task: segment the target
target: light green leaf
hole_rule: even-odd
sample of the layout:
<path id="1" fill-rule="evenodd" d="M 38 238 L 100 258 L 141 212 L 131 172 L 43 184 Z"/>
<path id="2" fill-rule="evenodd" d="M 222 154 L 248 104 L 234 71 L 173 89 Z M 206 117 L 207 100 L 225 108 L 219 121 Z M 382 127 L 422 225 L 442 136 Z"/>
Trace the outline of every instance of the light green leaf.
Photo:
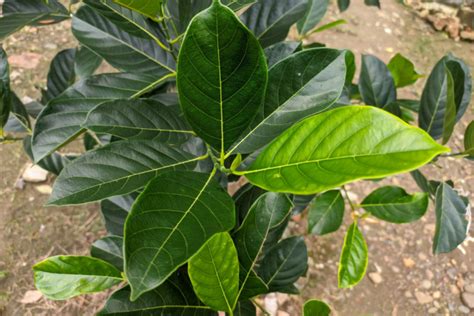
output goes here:
<path id="1" fill-rule="evenodd" d="M 131 301 L 135 300 L 144 293 L 153 289 L 161 284 L 178 268 L 198 252 L 201 248 L 214 234 L 232 229 L 235 223 L 235 211 L 232 199 L 213 178 L 214 174 L 209 175 L 195 172 L 180 172 L 176 171 L 162 174 L 151 181 L 137 199 L 126 222 L 125 231 L 125 271 L 132 290 Z"/>
<path id="2" fill-rule="evenodd" d="M 138 12 L 152 19 L 157 20 L 158 16 L 161 16 L 161 10 L 162 0 L 113 0 L 123 6 Z"/>
<path id="3" fill-rule="evenodd" d="M 52 194 L 48 202 L 49 205 L 60 205 L 77 204 L 101 200 L 108 197 L 130 193 L 142 187 L 160 173 L 177 169 L 191 169 L 195 167 L 197 161 L 206 157 L 195 157 L 179 148 L 155 140 L 128 140 L 113 143 L 88 152 L 75 160 L 64 168 L 54 184 Z"/>
<path id="4" fill-rule="evenodd" d="M 397 53 L 390 61 L 387 66 L 394 80 L 396 88 L 400 88 L 414 84 L 417 80 L 423 76 L 416 72 L 414 64 L 408 59 L 401 54 Z"/>
<path id="5" fill-rule="evenodd" d="M 309 206 L 308 219 L 308 232 L 317 235 L 324 235 L 336 231 L 341 226 L 344 214 L 345 205 L 344 200 L 339 190 L 331 190 L 333 191 L 328 191 L 316 197 Z"/>
<path id="6" fill-rule="evenodd" d="M 330 308 L 325 302 L 313 299 L 313 300 L 306 301 L 303 307 L 303 316 L 329 316 L 331 312 Z"/>
<path id="7" fill-rule="evenodd" d="M 98 259 L 90 257 L 74 256 L 58 256 L 51 257 L 33 266 L 35 285 L 47 298 L 54 300 L 63 300 L 83 294 L 98 292 L 103 291 L 123 281 L 120 271 L 108 263 Z"/>
<path id="8" fill-rule="evenodd" d="M 233 146 L 229 152 L 250 153 L 266 145 L 292 125 L 305 117 L 327 110 L 340 98 L 343 89 L 346 76 L 346 65 L 345 58 L 346 52 L 332 49 L 319 48 L 302 51 L 292 55 L 278 63 L 270 69 L 268 86 L 265 100 L 264 117 L 258 116 L 254 123 L 250 126 L 251 130 L 237 142 Z M 295 83 L 290 85 L 289 81 Z"/>
<path id="9" fill-rule="evenodd" d="M 90 111 L 83 125 L 86 128 L 94 132 L 109 134 L 122 138 L 129 139 L 152 139 L 174 144 L 184 143 L 193 133 L 187 126 L 183 120 L 169 107 L 162 104 L 157 101 L 144 99 L 146 100 L 116 100 L 102 103 Z"/>
<path id="10" fill-rule="evenodd" d="M 189 275 L 195 292 L 203 303 L 215 310 L 224 311 L 229 313 L 233 310 L 237 301 L 239 289 L 239 262 L 237 252 L 232 239 L 228 233 L 218 233 L 213 236 L 203 247 L 197 254 L 193 256 L 189 262 L 188 269 Z"/>
<path id="11" fill-rule="evenodd" d="M 435 206 L 436 212 L 436 227 L 433 245 L 433 254 L 448 253 L 455 249 L 466 239 L 470 222 L 470 207 L 462 197 L 457 194 L 450 185 L 446 183 L 442 183 L 436 190 Z"/>
<path id="12" fill-rule="evenodd" d="M 374 56 L 370 55 L 362 55 L 362 63 L 359 81 L 359 89 L 362 99 L 365 104 L 380 107 L 382 107 L 395 101 L 397 97 L 394 80 L 388 68 L 381 60 Z"/>
<path id="13" fill-rule="evenodd" d="M 267 78 L 267 68 L 264 53 L 258 42 L 248 29 L 242 24 L 230 9 L 215 1 L 210 8 L 200 13 L 192 20 L 185 37 L 179 55 L 178 74 L 177 81 L 181 105 L 183 111 L 188 121 L 198 135 L 211 145 L 222 153 L 238 138 L 251 122 L 259 110 L 264 95 Z"/>
<path id="14" fill-rule="evenodd" d="M 106 236 L 94 242 L 91 247 L 91 256 L 102 260 L 111 264 L 115 267 L 121 271 L 123 271 L 123 238 L 119 236 Z"/>
<path id="15" fill-rule="evenodd" d="M 319 27 L 313 30 L 311 33 L 317 33 L 325 31 L 338 26 L 341 25 L 347 24 L 347 21 L 343 19 L 341 19 L 322 25 Z"/>
<path id="16" fill-rule="evenodd" d="M 410 195 L 402 188 L 394 186 L 386 186 L 378 189 L 369 194 L 362 202 L 361 205 L 366 211 L 378 218 L 393 223 L 407 223 L 415 221 L 421 218 L 427 211 L 429 200 L 429 195 L 426 193 L 415 193 L 414 195 Z"/>
<path id="17" fill-rule="evenodd" d="M 338 274 L 338 284 L 339 288 L 349 288 L 354 286 L 361 281 L 365 274 L 368 263 L 368 252 L 367 245 L 364 238 L 355 221 L 349 228 L 346 234 L 340 258 Z"/>
<path id="18" fill-rule="evenodd" d="M 297 26 L 299 34 L 303 35 L 309 33 L 322 19 L 326 13 L 329 2 L 329 0 L 308 0 L 308 6 L 307 11 L 305 15 L 302 19 L 298 21 Z"/>
<path id="19" fill-rule="evenodd" d="M 474 121 L 471 121 L 466 129 L 464 137 L 464 143 L 465 153 L 467 153 L 470 157 L 474 158 Z"/>
<path id="20" fill-rule="evenodd" d="M 416 169 L 430 161 L 436 156 L 450 150 L 433 141 L 424 131 L 409 125 L 392 115 L 375 107 L 361 106 L 349 106 L 339 108 L 316 115 L 302 121 L 288 130 L 270 144 L 257 158 L 248 170 L 238 172 L 239 175 L 245 175 L 250 182 L 267 190 L 297 194 L 311 194 L 325 191 L 355 180 L 379 178 Z"/>

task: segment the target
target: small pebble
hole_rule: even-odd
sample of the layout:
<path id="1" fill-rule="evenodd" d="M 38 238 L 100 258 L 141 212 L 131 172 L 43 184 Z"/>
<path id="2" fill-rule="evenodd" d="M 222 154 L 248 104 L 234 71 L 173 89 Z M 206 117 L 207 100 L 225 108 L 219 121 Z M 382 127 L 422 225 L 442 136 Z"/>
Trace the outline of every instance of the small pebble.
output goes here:
<path id="1" fill-rule="evenodd" d="M 431 307 L 433 308 L 428 309 L 428 313 L 430 314 L 434 314 L 439 310 L 435 307 Z"/>
<path id="2" fill-rule="evenodd" d="M 467 307 L 463 305 L 460 305 L 458 308 L 459 311 L 465 314 L 469 314 L 470 313 L 470 309 Z"/>
<path id="3" fill-rule="evenodd" d="M 424 292 L 415 292 L 415 297 L 417 300 L 419 304 L 427 304 L 432 302 L 433 300 L 433 298 L 428 294 Z"/>
<path id="4" fill-rule="evenodd" d="M 380 284 L 383 280 L 381 274 L 376 272 L 373 272 L 368 274 L 370 280 L 375 284 Z"/>
<path id="5" fill-rule="evenodd" d="M 414 267 L 416 263 L 415 262 L 413 259 L 409 258 L 403 258 L 403 262 L 405 266 L 405 267 L 410 268 Z"/>
<path id="6" fill-rule="evenodd" d="M 441 296 L 441 292 L 439 291 L 435 291 L 433 294 L 433 298 L 435 299 L 439 299 Z"/>
<path id="7" fill-rule="evenodd" d="M 463 292 L 461 296 L 462 302 L 468 307 L 472 309 L 474 309 L 474 294 L 466 292 Z"/>
<path id="8" fill-rule="evenodd" d="M 421 284 L 422 288 L 426 289 L 430 289 L 432 285 L 430 281 L 428 280 L 423 280 Z"/>

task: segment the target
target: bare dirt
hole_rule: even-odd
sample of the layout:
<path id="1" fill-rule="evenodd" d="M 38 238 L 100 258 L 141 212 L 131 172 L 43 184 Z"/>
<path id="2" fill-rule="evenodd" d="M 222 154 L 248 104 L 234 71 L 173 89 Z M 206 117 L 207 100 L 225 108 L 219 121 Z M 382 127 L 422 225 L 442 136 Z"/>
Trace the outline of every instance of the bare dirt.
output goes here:
<path id="1" fill-rule="evenodd" d="M 326 300 L 339 315 L 422 315 L 429 314 L 447 315 L 474 314 L 461 302 L 461 296 L 470 283 L 474 285 L 474 247 L 472 242 L 448 255 L 432 256 L 431 250 L 435 219 L 432 206 L 426 217 L 417 223 L 404 225 L 395 225 L 373 220 L 365 220 L 361 226 L 369 247 L 369 262 L 368 273 L 373 273 L 352 290 L 337 290 L 337 264 L 344 234 L 351 219 L 347 211 L 344 226 L 336 233 L 324 237 L 306 236 L 311 259 L 307 277 L 300 280 L 299 284 L 303 299 L 317 298 Z M 48 256 L 59 254 L 87 254 L 91 243 L 104 232 L 96 204 L 75 207 L 43 208 L 47 195 L 40 193 L 37 185 L 27 184 L 23 190 L 15 188 L 16 181 L 27 160 L 19 143 L 0 145 L 0 315 L 92 315 L 102 304 L 104 294 L 90 295 L 63 302 L 53 302 L 42 298 L 25 304 L 25 293 L 34 289 L 31 266 Z M 360 54 L 374 54 L 387 62 L 397 51 L 411 59 L 421 73 L 428 74 L 436 61 L 448 52 L 452 52 L 474 67 L 474 44 L 454 41 L 434 31 L 406 8 L 394 0 L 382 2 L 382 10 L 366 7 L 361 2 L 353 3 L 347 12 L 339 15 L 333 7 L 324 22 L 344 18 L 349 24 L 316 35 L 309 40 L 325 43 L 330 47 L 351 49 L 360 61 Z M 38 98 L 51 58 L 61 49 L 73 47 L 74 43 L 66 23 L 44 28 L 27 28 L 5 42 L 4 46 L 9 55 L 21 56 L 27 65 L 12 65 L 13 87 L 20 97 Z M 437 166 L 423 169 L 430 178 L 440 180 L 452 179 L 457 187 L 474 202 L 474 175 L 472 162 L 447 158 L 440 161 Z M 387 184 L 402 185 L 412 192 L 418 191 L 411 177 L 405 175 L 386 179 L 381 183 L 361 182 L 348 186 L 353 199 L 357 202 L 378 185 Z M 279 294 L 262 300 L 265 306 L 276 300 L 280 316 L 300 314 L 302 298 Z M 474 116 L 472 105 L 466 116 L 457 128 L 450 145 L 454 152 L 462 151 L 462 132 Z M 402 96 L 408 98 L 419 98 L 425 80 L 421 80 L 415 86 L 404 90 Z M 301 232 L 305 230 L 304 219 L 291 223 L 291 232 Z M 52 183 L 51 178 L 43 187 Z"/>

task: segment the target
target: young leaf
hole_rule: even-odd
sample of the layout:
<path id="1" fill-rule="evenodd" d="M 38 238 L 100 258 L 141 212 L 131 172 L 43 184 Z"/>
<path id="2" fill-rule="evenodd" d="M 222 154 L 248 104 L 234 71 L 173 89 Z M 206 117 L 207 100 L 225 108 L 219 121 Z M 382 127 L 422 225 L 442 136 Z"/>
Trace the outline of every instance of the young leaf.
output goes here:
<path id="1" fill-rule="evenodd" d="M 316 197 L 311 203 L 309 207 L 308 218 L 308 232 L 317 235 L 324 235 L 336 231 L 341 226 L 343 218 L 345 205 L 344 200 L 339 190 L 331 190 L 333 191 L 328 191 Z"/>
<path id="2" fill-rule="evenodd" d="M 108 263 L 98 259 L 90 257 L 74 256 L 57 256 L 51 257 L 33 266 L 35 284 L 36 288 L 40 291 L 48 298 L 54 300 L 65 300 L 83 294 L 98 292 L 103 291 L 123 281 L 120 271 Z"/>
<path id="3" fill-rule="evenodd" d="M 113 0 L 123 6 L 138 12 L 152 19 L 156 20 L 161 13 L 162 0 Z"/>
<path id="4" fill-rule="evenodd" d="M 320 48 L 301 51 L 292 55 L 281 61 L 271 68 L 269 74 L 269 82 L 265 99 L 264 118 L 258 117 L 244 137 L 234 144 L 230 152 L 235 151 L 241 153 L 251 153 L 266 145 L 292 125 L 303 118 L 316 113 L 322 112 L 330 108 L 339 98 L 342 92 L 346 76 L 346 62 L 345 57 L 348 52 L 331 49 Z M 290 85 L 286 82 L 294 82 Z"/>
<path id="5" fill-rule="evenodd" d="M 193 256 L 189 262 L 188 269 L 190 278 L 195 292 L 202 302 L 213 309 L 230 313 L 234 308 L 237 301 L 239 288 L 239 262 L 237 252 L 232 239 L 228 233 L 220 233 L 214 235 L 203 247 L 197 254 Z"/>
<path id="6" fill-rule="evenodd" d="M 285 288 L 292 285 L 305 273 L 308 267 L 307 263 L 308 259 L 307 249 L 303 237 L 291 237 L 281 241 L 276 245 L 270 249 L 256 270 L 258 276 L 262 279 L 269 289 L 270 292 L 278 291 L 279 292 L 285 292 Z"/>
<path id="7" fill-rule="evenodd" d="M 105 102 L 100 104 L 90 111 L 83 125 L 86 128 L 97 133 L 104 133 L 127 139 L 152 139 L 174 144 L 179 144 L 185 142 L 193 133 L 178 115 L 169 107 L 162 104 L 157 101 L 144 99 L 145 100 L 116 100 Z"/>
<path id="8" fill-rule="evenodd" d="M 3 136 L 3 128 L 8 120 L 12 105 L 11 104 L 11 93 L 10 89 L 9 68 L 8 60 L 7 55 L 3 48 L 0 47 L 0 138 L 4 137 Z"/>
<path id="9" fill-rule="evenodd" d="M 338 274 L 338 284 L 339 288 L 349 288 L 354 286 L 361 281 L 365 274 L 368 263 L 368 252 L 367 245 L 364 238 L 355 221 L 349 228 L 346 234 L 340 258 Z"/>
<path id="10" fill-rule="evenodd" d="M 331 312 L 330 308 L 325 302 L 313 299 L 306 302 L 305 303 L 303 307 L 303 316 L 329 316 Z"/>
<path id="11" fill-rule="evenodd" d="M 442 183 L 436 190 L 436 227 L 433 245 L 433 253 L 435 254 L 451 252 L 463 242 L 467 235 L 467 230 L 469 226 L 470 214 L 469 205 L 457 193 L 451 186 L 446 183 Z"/>
<path id="12" fill-rule="evenodd" d="M 109 234 L 119 236 L 123 236 L 125 220 L 128 215 L 132 205 L 135 199 L 133 195 L 126 195 L 122 196 L 115 196 L 101 201 L 100 205 L 101 207 L 101 211 L 105 224 L 106 229 Z"/>
<path id="13" fill-rule="evenodd" d="M 284 40 L 288 35 L 290 27 L 302 18 L 303 18 L 307 10 L 308 0 L 260 0 L 252 6 L 241 15 L 241 19 L 246 26 L 255 34 L 263 47 L 267 47 L 271 45 Z"/>
<path id="14" fill-rule="evenodd" d="M 119 236 L 106 236 L 94 242 L 91 247 L 91 256 L 102 260 L 111 264 L 115 267 L 121 271 L 123 271 L 123 238 Z"/>
<path id="15" fill-rule="evenodd" d="M 198 14 L 192 21 L 186 33 L 179 55 L 178 74 L 177 81 L 181 105 L 184 114 L 196 133 L 208 143 L 222 153 L 236 140 L 251 122 L 259 110 L 264 95 L 267 78 L 267 68 L 264 53 L 258 42 L 248 29 L 240 22 L 233 12 L 218 1 L 214 1 L 210 8 Z"/>
<path id="16" fill-rule="evenodd" d="M 394 186 L 386 186 L 378 189 L 369 194 L 362 202 L 361 205 L 366 211 L 378 218 L 393 223 L 407 223 L 415 221 L 421 218 L 427 211 L 429 201 L 427 193 L 415 193 L 414 195 L 410 195 L 402 188 Z"/>
<path id="17" fill-rule="evenodd" d="M 307 11 L 305 15 L 302 19 L 298 21 L 297 26 L 298 32 L 303 35 L 309 33 L 322 19 L 326 13 L 329 2 L 329 0 L 308 0 L 308 6 Z"/>
<path id="18" fill-rule="evenodd" d="M 52 99 L 58 96 L 74 83 L 76 77 L 74 65 L 75 63 L 76 49 L 66 49 L 59 52 L 53 59 L 50 66 L 47 78 L 47 87 L 46 91 L 43 91 L 42 103 L 46 104 Z"/>
<path id="19" fill-rule="evenodd" d="M 474 121 L 471 121 L 466 129 L 464 137 L 464 141 L 465 153 L 467 153 L 470 157 L 474 158 Z"/>
<path id="20" fill-rule="evenodd" d="M 196 254 L 199 250 L 214 234 L 232 229 L 235 223 L 235 211 L 232 199 L 213 178 L 213 174 L 209 175 L 201 173 L 176 171 L 162 174 L 151 181 L 137 199 L 126 222 L 125 229 L 125 270 L 128 281 L 132 289 L 131 301 L 135 300 L 144 293 L 153 289 L 161 284 L 178 268 Z"/>
<path id="21" fill-rule="evenodd" d="M 284 42 L 280 42 L 268 47 L 264 50 L 267 60 L 268 67 L 270 68 L 280 61 L 291 55 L 301 48 L 301 42 L 286 41 Z"/>
<path id="22" fill-rule="evenodd" d="M 365 104 L 380 107 L 382 107 L 396 100 L 396 90 L 394 80 L 391 75 L 389 70 L 385 64 L 381 60 L 374 56 L 370 55 L 362 55 L 362 66 L 359 81 L 359 90 Z"/>
<path id="23" fill-rule="evenodd" d="M 51 205 L 59 205 L 78 204 L 100 200 L 111 196 L 127 194 L 140 188 L 160 173 L 171 170 L 180 169 L 191 169 L 195 166 L 197 161 L 204 157 L 195 157 L 181 149 L 153 140 L 127 140 L 125 141 L 115 142 L 86 153 L 66 166 L 54 183 L 53 192 L 48 202 Z"/>
<path id="24" fill-rule="evenodd" d="M 262 195 L 256 200 L 248 212 L 243 222 L 239 228 L 234 234 L 234 238 L 239 255 L 240 267 L 240 276 L 241 292 L 239 300 L 252 297 L 256 295 L 266 293 L 268 288 L 263 281 L 256 275 L 254 271 L 262 254 L 268 252 L 268 248 L 277 243 L 281 236 L 286 225 L 292 206 L 292 204 L 288 197 L 284 194 L 273 193 L 269 192 Z"/>
<path id="25" fill-rule="evenodd" d="M 32 143 L 35 162 L 39 161 L 76 137 L 84 130 L 81 126 L 87 116 L 88 112 L 98 104 L 109 100 L 133 97 L 141 95 L 156 85 L 155 78 L 145 75 L 140 75 L 121 73 L 112 74 L 103 74 L 90 77 L 79 81 L 68 89 L 60 96 L 51 101 L 42 111 L 38 117 L 36 123 L 33 133 Z"/>
<path id="26" fill-rule="evenodd" d="M 400 88 L 414 84 L 417 80 L 423 76 L 416 72 L 414 64 L 408 59 L 401 54 L 397 53 L 390 61 L 387 66 L 394 80 L 396 88 Z"/>
<path id="27" fill-rule="evenodd" d="M 109 315 L 186 315 L 213 316 L 217 316 L 217 313 L 201 303 L 194 293 L 189 280 L 185 274 L 179 272 L 174 274 L 158 287 L 144 294 L 135 301 L 130 301 L 131 290 L 129 286 L 120 289 L 112 294 L 107 301 L 104 307 L 98 314 L 102 316 Z"/>
<path id="28" fill-rule="evenodd" d="M 409 125 L 392 115 L 375 107 L 361 106 L 352 106 L 339 108 L 316 115 L 302 121 L 289 129 L 265 148 L 248 170 L 237 173 L 245 176 L 252 183 L 270 191 L 298 194 L 311 194 L 325 191 L 355 180 L 379 178 L 415 169 L 430 161 L 436 156 L 450 150 L 433 141 L 424 131 Z"/>

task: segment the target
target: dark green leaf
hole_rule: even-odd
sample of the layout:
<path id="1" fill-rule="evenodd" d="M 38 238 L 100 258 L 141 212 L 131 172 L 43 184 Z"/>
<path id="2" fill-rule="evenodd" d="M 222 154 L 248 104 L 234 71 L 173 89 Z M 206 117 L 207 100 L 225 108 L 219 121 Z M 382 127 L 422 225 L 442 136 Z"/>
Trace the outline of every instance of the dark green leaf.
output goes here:
<path id="1" fill-rule="evenodd" d="M 102 58 L 86 47 L 82 46 L 77 49 L 75 59 L 75 72 L 78 77 L 82 79 L 93 75 L 98 68 L 102 63 Z"/>
<path id="2" fill-rule="evenodd" d="M 33 266 L 35 286 L 44 295 L 48 298 L 54 300 L 64 300 L 78 295 L 103 291 L 123 281 L 120 271 L 108 263 L 98 259 L 90 257 L 76 256 L 57 256 L 51 257 Z"/>
<path id="3" fill-rule="evenodd" d="M 0 47 L 0 138 L 3 138 L 3 128 L 8 120 L 12 105 L 11 104 L 11 93 L 10 88 L 9 69 L 8 58 L 6 53 L 3 48 Z"/>
<path id="4" fill-rule="evenodd" d="M 13 130 L 13 132 L 31 132 L 31 124 L 27 110 L 25 106 L 15 93 L 10 92 L 11 103 L 10 116 L 8 123 L 5 125 L 4 130 L 9 131 L 9 123 L 12 119 L 16 122 L 14 124 L 17 130 Z"/>
<path id="5" fill-rule="evenodd" d="M 308 6 L 307 11 L 305 15 L 302 19 L 298 21 L 297 26 L 299 34 L 308 34 L 322 19 L 326 13 L 329 2 L 329 0 L 308 0 Z"/>
<path id="6" fill-rule="evenodd" d="M 109 134 L 122 138 L 129 139 L 153 139 L 174 144 L 178 144 L 187 140 L 193 133 L 178 115 L 167 106 L 153 100 L 115 100 L 102 103 L 90 111 L 83 125 L 86 128 L 94 132 Z"/>
<path id="7" fill-rule="evenodd" d="M 306 271 L 308 267 L 307 263 L 308 259 L 307 250 L 303 237 L 292 237 L 283 240 L 269 250 L 260 264 L 257 269 L 257 274 L 264 282 L 268 287 L 271 292 L 275 291 L 284 292 L 286 291 L 284 289 L 296 282 Z"/>
<path id="8" fill-rule="evenodd" d="M 370 55 L 363 55 L 362 60 L 362 66 L 359 81 L 359 90 L 365 104 L 381 107 L 395 101 L 396 99 L 396 90 L 394 81 L 390 72 L 386 65 L 381 60 L 374 56 Z"/>
<path id="9" fill-rule="evenodd" d="M 345 237 L 339 264 L 338 277 L 338 284 L 339 288 L 349 288 L 354 286 L 361 281 L 365 274 L 368 263 L 368 252 L 367 245 L 364 238 L 355 221 L 349 228 Z"/>
<path id="10" fill-rule="evenodd" d="M 306 301 L 303 307 L 303 316 L 329 316 L 331 312 L 330 308 L 325 302 L 317 300 L 308 300 L 310 301 Z"/>
<path id="11" fill-rule="evenodd" d="M 180 273 L 176 273 L 169 278 L 160 286 L 144 294 L 134 302 L 130 301 L 131 289 L 127 286 L 113 293 L 107 301 L 106 305 L 99 313 L 99 315 L 139 315 L 143 316 L 164 315 L 168 316 L 177 315 L 210 316 L 217 316 L 217 313 L 202 305 L 194 294 L 189 280 L 186 275 Z"/>
<path id="12" fill-rule="evenodd" d="M 395 103 L 399 105 L 399 106 L 414 112 L 418 112 L 420 107 L 420 101 L 418 100 L 400 99 L 399 99 L 392 103 Z"/>
<path id="13" fill-rule="evenodd" d="M 38 117 L 36 123 L 33 135 L 33 150 L 35 161 L 39 161 L 75 138 L 83 131 L 81 125 L 86 118 L 89 111 L 97 105 L 103 102 L 111 100 L 138 96 L 144 93 L 157 84 L 154 78 L 146 75 L 141 75 L 118 73 L 116 74 L 103 74 L 95 76 L 79 81 L 67 90 L 60 96 L 51 101 L 43 110 Z"/>
<path id="14" fill-rule="evenodd" d="M 268 288 L 265 284 L 254 272 L 263 254 L 268 252 L 268 248 L 274 245 L 280 239 L 287 222 L 292 206 L 290 199 L 284 194 L 273 193 L 269 192 L 262 195 L 257 199 L 248 212 L 242 224 L 234 234 L 234 237 L 239 256 L 240 266 L 240 276 L 241 292 L 239 300 L 252 297 L 259 294 L 266 293 Z"/>
<path id="15" fill-rule="evenodd" d="M 324 191 L 358 179 L 370 179 L 383 177 L 415 169 L 429 162 L 436 156 L 450 150 L 433 141 L 425 132 L 402 121 L 398 118 L 382 110 L 368 106 L 351 106 L 339 108 L 310 117 L 293 126 L 265 148 L 247 171 L 238 172 L 239 175 L 245 175 L 250 182 L 267 190 L 307 195 Z"/>
<path id="16" fill-rule="evenodd" d="M 76 159 L 63 170 L 55 182 L 48 204 L 53 205 L 60 205 L 77 204 L 101 200 L 111 196 L 127 194 L 140 188 L 160 173 L 171 170 L 180 169 L 191 169 L 196 165 L 196 161 L 203 159 L 203 157 L 195 157 L 179 148 L 158 141 L 148 140 L 127 140 L 113 143 L 89 152 Z"/>
<path id="17" fill-rule="evenodd" d="M 284 59 L 292 54 L 301 48 L 301 42 L 286 41 L 284 42 L 280 42 L 264 49 L 264 51 L 267 58 L 268 67 L 270 68 L 280 61 Z"/>
<path id="18" fill-rule="evenodd" d="M 47 78 L 47 89 L 43 92 L 42 103 L 46 104 L 52 99 L 58 96 L 65 91 L 68 87 L 72 85 L 76 79 L 75 68 L 76 49 L 67 49 L 59 52 L 53 59 L 50 66 Z"/>
<path id="19" fill-rule="evenodd" d="M 91 247 L 91 256 L 102 260 L 111 264 L 121 271 L 123 271 L 123 238 L 119 236 L 106 236 L 94 242 Z"/>
<path id="20" fill-rule="evenodd" d="M 188 270 L 194 291 L 203 303 L 215 310 L 229 312 L 233 311 L 238 298 L 239 286 L 239 262 L 236 248 L 230 235 L 226 232 L 216 234 L 210 239 L 206 243 L 197 254 L 193 256 L 189 262 Z"/>
<path id="21" fill-rule="evenodd" d="M 266 192 L 260 188 L 248 183 L 240 188 L 233 196 L 234 203 L 235 203 L 237 220 L 238 226 L 242 223 L 251 207 L 258 197 Z"/>
<path id="22" fill-rule="evenodd" d="M 382 109 L 398 117 L 402 117 L 402 111 L 398 103 L 396 101 L 387 104 L 382 107 Z"/>
<path id="23" fill-rule="evenodd" d="M 101 11 L 94 9 L 91 6 L 87 5 L 81 7 L 77 13 L 73 18 L 72 29 L 74 35 L 82 45 L 90 49 L 95 53 L 103 58 L 110 64 L 120 70 L 139 73 L 146 73 L 158 78 L 164 73 L 173 73 L 174 62 L 171 56 L 158 45 L 156 37 L 152 36 L 151 32 L 146 33 L 149 37 L 140 36 L 130 33 L 118 26 L 114 20 L 110 20 L 109 15 L 103 15 Z M 122 9 L 121 12 L 128 10 L 128 14 L 122 13 L 129 19 L 129 24 L 138 32 L 137 28 L 141 31 L 143 27 L 140 23 L 143 17 L 139 15 L 130 13 L 129 9 Z"/>
<path id="24" fill-rule="evenodd" d="M 446 83 L 447 87 L 446 100 L 446 105 L 444 117 L 442 137 L 442 143 L 445 144 L 448 142 L 454 130 L 454 127 L 456 123 L 456 114 L 455 91 L 454 80 L 450 70 L 448 68 L 446 71 Z"/>
<path id="25" fill-rule="evenodd" d="M 255 305 L 249 300 L 245 301 L 242 301 L 238 302 L 236 307 L 234 310 L 233 315 L 236 316 L 257 316 L 257 313 Z M 225 314 L 228 315 L 230 314 Z"/>
<path id="26" fill-rule="evenodd" d="M 284 40 L 288 35 L 290 27 L 299 20 L 304 17 L 307 10 L 308 0 L 259 0 L 241 15 L 241 19 L 246 26 L 255 34 L 263 47 L 267 47 L 271 45 Z"/>
<path id="27" fill-rule="evenodd" d="M 380 4 L 379 0 L 364 0 L 365 5 L 370 6 L 375 6 L 379 8 L 381 7 Z"/>
<path id="28" fill-rule="evenodd" d="M 387 66 L 394 80 L 396 88 L 400 88 L 414 84 L 417 80 L 423 76 L 416 72 L 414 64 L 408 59 L 401 54 L 397 53 L 390 61 Z"/>
<path id="29" fill-rule="evenodd" d="M 232 199 L 213 179 L 213 174 L 209 175 L 195 172 L 176 172 L 163 173 L 151 181 L 137 199 L 126 222 L 125 231 L 125 270 L 128 281 L 132 288 L 131 300 L 135 300 L 142 294 L 153 289 L 161 284 L 178 268 L 192 257 L 214 234 L 232 229 L 235 223 L 235 211 Z"/>
<path id="30" fill-rule="evenodd" d="M 263 51 L 255 38 L 241 23 L 232 11 L 218 2 L 214 2 L 210 8 L 202 12 L 195 17 L 189 27 L 180 50 L 177 82 L 182 109 L 189 123 L 200 137 L 222 153 L 238 138 L 251 122 L 259 110 L 264 95 L 267 78 L 267 68 Z"/>
<path id="31" fill-rule="evenodd" d="M 291 55 L 271 68 L 269 74 L 269 82 L 265 99 L 264 118 L 257 117 L 250 130 L 246 135 L 233 145 L 230 152 L 235 151 L 241 153 L 250 153 L 266 145 L 288 128 L 298 121 L 310 115 L 324 111 L 331 107 L 339 98 L 342 92 L 346 76 L 345 51 L 323 48 L 307 50 Z M 291 81 L 295 84 L 287 84 Z"/>
<path id="32" fill-rule="evenodd" d="M 317 235 L 324 235 L 338 230 L 342 223 L 345 206 L 344 200 L 339 190 L 331 190 L 333 191 L 328 191 L 316 197 L 311 203 L 309 207 L 308 218 L 308 232 Z"/>
<path id="33" fill-rule="evenodd" d="M 466 129 L 464 137 L 464 140 L 465 154 L 466 152 L 469 156 L 474 158 L 474 121 L 471 121 Z"/>
<path id="34" fill-rule="evenodd" d="M 337 4 L 340 11 L 343 12 L 347 10 L 350 5 L 350 0 L 337 0 Z"/>
<path id="35" fill-rule="evenodd" d="M 427 211 L 429 201 L 427 193 L 415 193 L 414 195 L 410 195 L 402 188 L 394 186 L 386 186 L 378 189 L 369 194 L 362 202 L 361 205 L 366 211 L 378 218 L 393 223 L 407 223 L 415 221 L 421 218 Z"/>
<path id="36" fill-rule="evenodd" d="M 101 201 L 101 210 L 105 224 L 105 226 L 109 234 L 120 236 L 123 236 L 124 230 L 125 220 L 128 215 L 135 198 L 133 195 L 126 195 L 122 196 L 117 196 Z"/>
<path id="37" fill-rule="evenodd" d="M 467 237 L 467 232 L 470 222 L 470 211 L 468 203 L 460 196 L 458 194 L 451 186 L 446 183 L 442 183 L 436 190 L 436 227 L 433 245 L 433 253 L 437 254 L 450 252 L 457 248 Z"/>
<path id="38" fill-rule="evenodd" d="M 157 19 L 160 14 L 161 16 L 161 10 L 162 0 L 113 0 L 123 6 L 138 12 L 152 19 Z"/>
<path id="39" fill-rule="evenodd" d="M 299 214 L 303 212 L 309 205 L 315 197 L 314 193 L 310 195 L 293 195 L 293 201 L 294 207 L 292 211 L 293 214 Z"/>
<path id="40" fill-rule="evenodd" d="M 44 169 L 56 175 L 58 175 L 67 164 L 71 161 L 72 157 L 68 157 L 64 155 L 57 152 L 55 152 L 41 159 L 37 164 Z M 30 158 L 30 159 L 34 161 L 31 146 L 31 136 L 27 135 L 23 141 L 23 146 L 24 150 Z"/>

